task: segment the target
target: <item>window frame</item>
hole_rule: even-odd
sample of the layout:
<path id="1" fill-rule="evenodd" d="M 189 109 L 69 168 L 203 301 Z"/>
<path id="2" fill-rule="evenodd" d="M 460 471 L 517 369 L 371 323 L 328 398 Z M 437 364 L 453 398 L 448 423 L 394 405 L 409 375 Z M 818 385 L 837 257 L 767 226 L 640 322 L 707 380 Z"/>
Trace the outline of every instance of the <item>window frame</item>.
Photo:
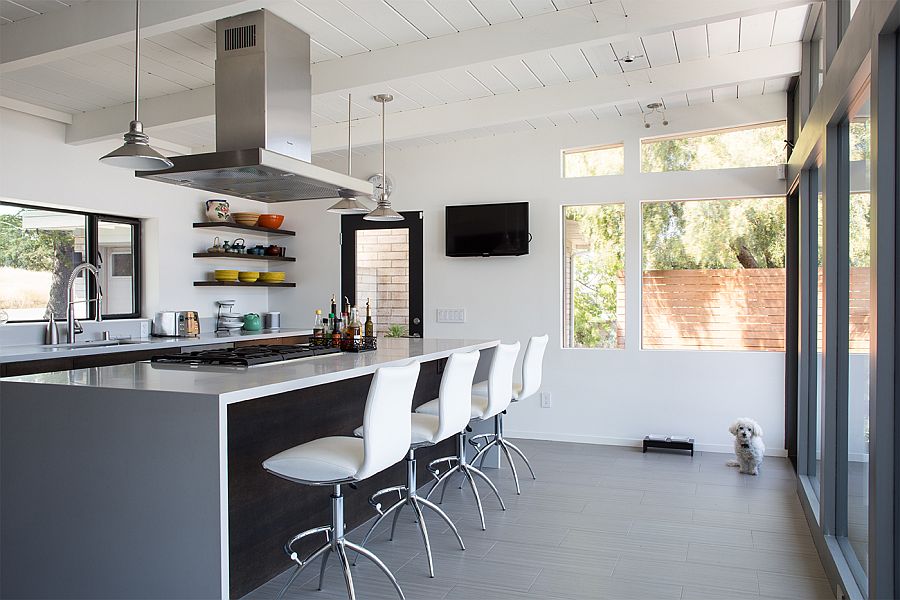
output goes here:
<path id="1" fill-rule="evenodd" d="M 560 159 L 561 179 L 583 179 L 593 177 L 605 177 L 620 176 L 625 174 L 625 145 L 624 141 L 610 143 L 570 148 L 561 149 Z M 569 154 L 575 154 L 612 149 L 618 148 L 622 149 L 623 161 L 622 173 L 613 173 L 601 175 L 577 175 L 566 176 L 566 156 Z"/>
<path id="2" fill-rule="evenodd" d="M 785 139 L 791 134 L 787 129 L 788 125 L 787 118 L 778 120 L 744 124 L 730 127 L 691 131 L 659 136 L 645 137 L 639 139 L 640 173 L 645 174 L 676 173 L 692 172 L 721 171 L 732 169 L 757 168 L 768 168 L 774 165 L 765 165 L 746 167 L 725 167 L 713 169 L 695 169 L 664 171 L 644 171 L 643 150 L 645 146 L 652 143 L 676 140 L 683 140 L 714 135 L 720 135 L 734 132 L 765 128 L 782 124 L 785 128 Z M 782 163 L 788 162 L 786 153 Z"/>
<path id="3" fill-rule="evenodd" d="M 42 210 L 85 217 L 85 253 L 89 263 L 99 268 L 99 238 L 98 227 L 100 221 L 124 224 L 132 227 L 132 248 L 134 273 L 132 277 L 132 285 L 133 311 L 127 313 L 103 314 L 102 319 L 115 320 L 141 317 L 143 264 L 142 259 L 142 220 L 134 218 L 62 208 L 50 207 L 5 200 L 0 200 L 0 205 L 25 209 Z M 97 302 L 92 302 L 97 296 L 97 283 L 92 277 L 90 281 L 86 316 L 83 320 L 96 320 L 100 308 Z M 38 319 L 18 320 L 10 319 L 7 323 L 46 323 L 49 319 Z"/>
<path id="4" fill-rule="evenodd" d="M 708 347 L 684 348 L 661 348 L 645 347 L 644 340 L 644 330 L 645 326 L 644 309 L 645 296 L 644 289 L 645 256 L 644 235 L 644 207 L 651 204 L 701 202 L 715 202 L 739 200 L 768 199 L 782 199 L 785 203 L 785 229 L 786 251 L 788 230 L 787 215 L 788 211 L 787 196 L 775 195 L 760 195 L 758 196 L 721 196 L 699 197 L 684 199 L 660 199 L 644 200 L 640 201 L 639 220 L 639 230 L 638 234 L 640 238 L 639 250 L 640 254 L 639 263 L 639 321 L 640 327 L 638 347 L 641 352 L 697 352 L 738 353 L 750 352 L 755 353 L 786 353 L 787 339 L 785 339 L 785 349 L 780 350 L 763 348 L 712 348 Z M 785 261 L 785 288 L 787 291 L 787 255 Z M 787 311 L 784 318 L 787 319 Z"/>

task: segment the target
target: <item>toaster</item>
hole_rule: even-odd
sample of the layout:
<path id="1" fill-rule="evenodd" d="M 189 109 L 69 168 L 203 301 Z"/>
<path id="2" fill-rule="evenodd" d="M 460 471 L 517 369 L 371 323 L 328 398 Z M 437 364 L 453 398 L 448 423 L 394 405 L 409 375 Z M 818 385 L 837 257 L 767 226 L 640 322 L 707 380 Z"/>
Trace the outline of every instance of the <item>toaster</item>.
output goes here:
<path id="1" fill-rule="evenodd" d="M 152 327 L 152 335 L 159 337 L 198 337 L 200 333 L 200 323 L 197 311 L 161 311 L 156 314 L 153 320 Z"/>

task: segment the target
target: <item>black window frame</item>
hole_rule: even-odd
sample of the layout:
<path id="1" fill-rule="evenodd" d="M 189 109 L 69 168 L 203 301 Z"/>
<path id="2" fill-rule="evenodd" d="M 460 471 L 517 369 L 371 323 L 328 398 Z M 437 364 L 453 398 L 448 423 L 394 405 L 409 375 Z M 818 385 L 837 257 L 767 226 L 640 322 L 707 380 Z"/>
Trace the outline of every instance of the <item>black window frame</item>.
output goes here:
<path id="1" fill-rule="evenodd" d="M 25 209 L 42 210 L 85 217 L 85 251 L 88 262 L 96 267 L 102 267 L 99 258 L 99 225 L 100 221 L 124 224 L 132 227 L 132 240 L 133 266 L 132 285 L 133 311 L 128 313 L 102 314 L 103 319 L 108 320 L 135 318 L 141 318 L 143 265 L 142 258 L 142 223 L 141 219 L 69 209 L 50 207 L 0 200 L 0 205 Z M 92 302 L 97 296 L 97 282 L 92 277 L 90 281 L 87 308 L 87 317 L 83 320 L 96 320 L 100 308 L 97 302 Z M 45 323 L 48 319 L 10 320 L 9 323 Z"/>

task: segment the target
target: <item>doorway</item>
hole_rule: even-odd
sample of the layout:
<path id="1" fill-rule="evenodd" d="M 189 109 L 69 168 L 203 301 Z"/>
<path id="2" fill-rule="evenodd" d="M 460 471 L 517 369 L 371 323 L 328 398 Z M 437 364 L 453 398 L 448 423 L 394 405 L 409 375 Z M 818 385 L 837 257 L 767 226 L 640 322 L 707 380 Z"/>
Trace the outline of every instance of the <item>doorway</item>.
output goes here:
<path id="1" fill-rule="evenodd" d="M 365 313 L 366 304 L 370 304 L 376 335 L 406 335 L 412 337 L 423 337 L 423 242 L 422 213 L 418 211 L 400 212 L 404 217 L 403 221 L 382 222 L 366 221 L 362 215 L 343 215 L 341 223 L 341 293 L 360 309 L 361 318 Z"/>

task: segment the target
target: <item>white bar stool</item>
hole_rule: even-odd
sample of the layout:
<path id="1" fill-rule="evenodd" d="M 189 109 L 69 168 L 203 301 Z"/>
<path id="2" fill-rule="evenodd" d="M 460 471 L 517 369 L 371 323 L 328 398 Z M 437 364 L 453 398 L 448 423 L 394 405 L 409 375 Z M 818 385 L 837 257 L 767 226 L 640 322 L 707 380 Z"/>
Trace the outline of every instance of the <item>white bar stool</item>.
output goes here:
<path id="1" fill-rule="evenodd" d="M 495 348 L 489 374 L 487 396 L 471 394 L 470 420 L 486 420 L 506 409 L 511 399 L 507 390 L 511 389 L 513 372 L 520 345 L 517 341 L 513 344 L 500 344 Z M 486 530 L 483 506 L 475 481 L 475 476 L 486 482 L 497 497 L 502 509 L 507 509 L 494 483 L 481 471 L 474 466 L 474 461 L 468 461 L 466 455 L 466 427 L 458 433 L 457 446 L 457 456 L 435 459 L 427 466 L 437 480 L 426 496 L 427 500 L 440 484 L 443 484 L 441 499 L 442 503 L 448 480 L 454 473 L 461 472 L 472 488 L 480 518 L 482 530 Z M 439 409 L 438 400 L 433 400 L 416 408 L 416 413 L 427 414 L 437 414 Z M 454 465 L 441 474 L 435 466 L 442 462 Z"/>
<path id="2" fill-rule="evenodd" d="M 465 550 L 465 545 L 455 525 L 445 512 L 429 500 L 417 495 L 417 463 L 414 449 L 434 445 L 448 438 L 467 426 L 470 416 L 470 391 L 480 353 L 476 351 L 452 354 L 447 361 L 441 381 L 438 401 L 438 415 L 411 413 L 411 441 L 407 457 L 407 484 L 383 489 L 370 496 L 369 501 L 379 515 L 362 542 L 364 547 L 380 523 L 393 512 L 390 540 L 393 540 L 395 528 L 402 509 L 408 505 L 413 511 L 420 530 L 425 547 L 430 578 L 434 576 L 433 556 L 422 508 L 427 507 L 439 515 L 449 526 L 458 540 L 461 550 Z M 401 499 L 385 511 L 381 511 L 381 503 L 377 500 L 380 496 L 397 491 Z M 354 433 L 363 437 L 365 433 L 361 426 Z"/>
<path id="3" fill-rule="evenodd" d="M 410 412 L 419 370 L 419 363 L 413 363 L 407 366 L 378 368 L 370 385 L 365 407 L 363 423 L 364 437 L 335 436 L 321 438 L 288 449 L 265 460 L 262 466 L 268 471 L 287 480 L 305 485 L 333 486 L 332 503 L 332 524 L 307 530 L 296 535 L 285 546 L 285 552 L 298 565 L 276 598 L 281 598 L 302 570 L 318 557 L 322 557 L 319 585 L 321 590 L 328 557 L 334 552 L 340 560 L 349 598 L 356 600 L 347 548 L 357 552 L 372 561 L 389 578 L 402 600 L 404 595 L 395 577 L 380 559 L 370 551 L 345 539 L 343 503 L 341 484 L 361 481 L 397 463 L 408 450 L 411 431 Z M 320 533 L 325 534 L 326 543 L 304 560 L 300 560 L 292 547 L 301 538 Z"/>
<path id="4" fill-rule="evenodd" d="M 541 336 L 534 336 L 530 338 L 524 355 L 522 367 L 522 384 L 512 384 L 511 393 L 511 402 L 518 402 L 534 395 L 539 390 L 542 380 L 542 363 L 549 336 L 545 334 Z M 514 478 L 517 494 L 521 494 L 520 486 L 516 470 L 510 450 L 519 455 L 528 468 L 533 479 L 536 479 L 535 473 L 526 456 L 517 446 L 505 439 L 503 420 L 504 410 L 494 416 L 494 433 L 480 434 L 469 439 L 470 443 L 477 448 L 477 452 L 471 463 L 474 463 L 480 458 L 483 465 L 487 450 L 496 445 L 505 455 L 510 466 Z M 482 395 L 488 392 L 488 383 L 484 382 L 473 386 L 473 394 Z M 484 446 L 480 446 L 481 441 L 486 442 Z"/>

